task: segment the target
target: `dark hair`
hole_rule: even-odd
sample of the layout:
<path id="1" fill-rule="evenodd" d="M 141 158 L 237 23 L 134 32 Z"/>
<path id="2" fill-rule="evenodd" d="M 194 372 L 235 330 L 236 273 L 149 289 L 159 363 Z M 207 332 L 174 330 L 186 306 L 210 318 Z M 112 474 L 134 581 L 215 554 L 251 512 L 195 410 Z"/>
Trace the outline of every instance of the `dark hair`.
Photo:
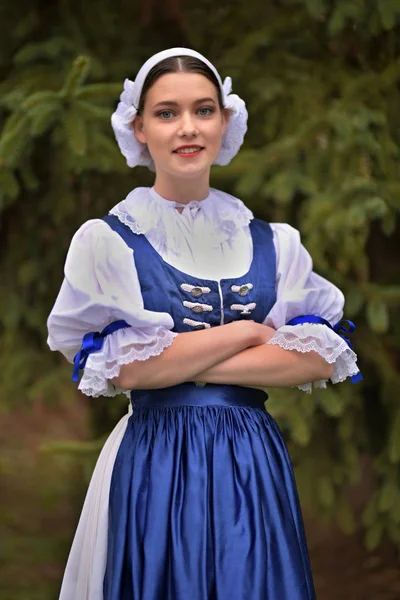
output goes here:
<path id="1" fill-rule="evenodd" d="M 202 75 L 208 79 L 215 87 L 217 91 L 218 101 L 221 111 L 224 108 L 220 86 L 216 77 L 212 70 L 204 63 L 200 60 L 194 57 L 188 56 L 174 56 L 161 61 L 152 68 L 147 75 L 143 85 L 138 108 L 138 114 L 142 113 L 147 94 L 149 90 L 160 77 L 169 73 L 197 73 Z"/>

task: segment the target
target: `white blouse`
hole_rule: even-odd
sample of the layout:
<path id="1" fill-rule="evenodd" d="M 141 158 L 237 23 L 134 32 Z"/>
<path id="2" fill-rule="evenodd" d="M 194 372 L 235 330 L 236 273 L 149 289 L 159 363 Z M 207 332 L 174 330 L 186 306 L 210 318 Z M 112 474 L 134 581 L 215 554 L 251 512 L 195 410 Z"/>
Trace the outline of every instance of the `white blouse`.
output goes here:
<path id="1" fill-rule="evenodd" d="M 48 343 L 51 349 L 61 351 L 71 363 L 81 346 L 83 336 L 90 331 L 99 331 L 114 320 L 125 319 L 132 327 L 119 330 L 106 337 L 102 349 L 89 356 L 78 388 L 89 396 L 113 396 L 120 392 L 109 381 L 119 374 L 121 365 L 158 355 L 171 344 L 177 334 L 171 331 L 175 325 L 170 314 L 145 310 L 132 250 L 102 219 L 93 219 L 83 224 L 74 236 L 66 259 L 64 280 L 48 321 Z M 199 278 L 215 280 L 240 277 L 248 271 L 252 260 L 253 250 L 249 224 L 254 215 L 240 200 L 213 188 L 206 199 L 183 205 L 164 199 L 151 188 L 137 188 L 110 211 L 134 232 L 143 234 L 164 260 L 179 270 Z M 334 325 L 343 317 L 344 297 L 340 290 L 312 270 L 312 259 L 301 243 L 298 231 L 286 224 L 271 224 L 277 260 L 277 300 L 264 322 L 277 330 L 270 342 L 286 349 L 307 352 L 314 350 L 335 366 L 332 382 L 336 383 L 357 373 L 356 355 L 339 335 L 322 324 L 285 325 L 291 318 L 306 314 L 319 315 Z M 317 387 L 326 387 L 326 381 L 313 382 Z M 312 383 L 298 387 L 311 392 Z"/>

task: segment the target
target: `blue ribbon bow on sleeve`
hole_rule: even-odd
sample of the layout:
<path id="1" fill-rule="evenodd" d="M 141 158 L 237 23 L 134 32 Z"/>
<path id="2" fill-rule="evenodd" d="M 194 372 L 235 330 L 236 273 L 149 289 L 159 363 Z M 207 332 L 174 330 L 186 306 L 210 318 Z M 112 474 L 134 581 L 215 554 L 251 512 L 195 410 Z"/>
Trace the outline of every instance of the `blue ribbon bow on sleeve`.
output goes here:
<path id="1" fill-rule="evenodd" d="M 355 326 L 353 322 L 348 320 L 342 320 L 333 326 L 324 318 L 314 315 L 303 315 L 294 318 L 288 321 L 287 325 L 295 325 L 309 323 L 321 324 L 325 325 L 334 331 L 346 342 L 349 347 L 353 350 L 353 346 L 351 340 L 345 336 L 352 333 L 355 331 Z M 354 384 L 362 380 L 363 378 L 360 371 L 351 377 L 351 382 Z"/>
<path id="2" fill-rule="evenodd" d="M 86 334 L 83 338 L 81 348 L 74 358 L 74 365 L 72 381 L 77 382 L 79 377 L 79 371 L 85 367 L 88 358 L 91 353 L 98 351 L 102 349 L 105 337 L 122 328 L 130 327 L 130 325 L 123 320 L 117 320 L 108 325 L 100 332 L 91 332 Z"/>

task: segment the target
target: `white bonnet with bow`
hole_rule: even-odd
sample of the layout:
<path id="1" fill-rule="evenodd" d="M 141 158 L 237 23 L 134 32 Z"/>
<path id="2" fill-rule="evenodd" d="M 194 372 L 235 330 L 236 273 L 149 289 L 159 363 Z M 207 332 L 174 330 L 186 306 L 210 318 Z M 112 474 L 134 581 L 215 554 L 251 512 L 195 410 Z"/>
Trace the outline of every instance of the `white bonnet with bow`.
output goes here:
<path id="1" fill-rule="evenodd" d="M 143 85 L 148 74 L 153 67 L 166 58 L 178 56 L 189 56 L 197 58 L 208 66 L 216 77 L 220 87 L 224 107 L 230 110 L 230 117 L 227 129 L 223 137 L 220 151 L 213 164 L 227 165 L 236 154 L 242 144 L 247 128 L 247 111 L 244 101 L 235 94 L 231 94 L 232 82 L 230 77 L 226 77 L 223 83 L 217 70 L 206 58 L 199 53 L 190 49 L 177 47 L 165 50 L 154 55 L 143 64 L 134 82 L 126 78 L 124 84 L 124 90 L 121 95 L 119 103 L 111 118 L 112 126 L 120 149 L 126 160 L 129 167 L 134 167 L 139 165 L 146 166 L 153 171 L 155 170 L 153 161 L 146 145 L 137 140 L 132 129 L 132 123 L 136 117 Z"/>

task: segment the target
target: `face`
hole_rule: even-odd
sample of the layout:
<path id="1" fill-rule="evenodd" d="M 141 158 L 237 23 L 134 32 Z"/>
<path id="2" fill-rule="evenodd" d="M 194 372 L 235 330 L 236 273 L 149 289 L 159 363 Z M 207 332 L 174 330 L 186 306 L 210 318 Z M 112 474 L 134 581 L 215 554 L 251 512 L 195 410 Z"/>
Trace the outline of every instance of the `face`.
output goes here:
<path id="1" fill-rule="evenodd" d="M 228 121 L 228 114 L 220 109 L 215 86 L 204 75 L 193 73 L 174 73 L 161 76 L 147 92 L 143 113 L 134 120 L 135 135 L 140 142 L 146 143 L 155 164 L 157 175 L 191 178 L 209 175 L 210 168 L 219 152 Z"/>

